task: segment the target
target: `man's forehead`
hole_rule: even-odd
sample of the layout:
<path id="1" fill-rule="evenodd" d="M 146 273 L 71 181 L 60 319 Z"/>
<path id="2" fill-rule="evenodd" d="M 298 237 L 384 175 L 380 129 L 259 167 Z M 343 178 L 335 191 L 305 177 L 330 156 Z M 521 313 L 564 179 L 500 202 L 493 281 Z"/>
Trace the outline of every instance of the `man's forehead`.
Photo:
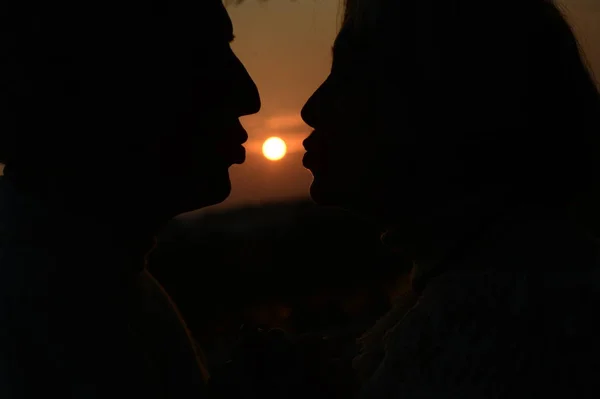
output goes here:
<path id="1" fill-rule="evenodd" d="M 206 4 L 206 8 L 204 12 L 202 12 L 203 6 L 200 7 L 200 11 L 204 14 L 202 23 L 207 26 L 222 27 L 227 27 L 231 28 L 232 23 L 226 9 L 221 0 L 200 0 L 200 4 Z"/>
<path id="2" fill-rule="evenodd" d="M 214 37 L 216 35 L 230 35 L 233 29 L 231 20 L 221 0 L 195 0 L 197 1 L 181 2 L 182 6 L 179 12 L 174 13 L 174 17 L 177 19 L 181 18 L 181 22 L 185 21 L 188 29 L 194 30 Z"/>

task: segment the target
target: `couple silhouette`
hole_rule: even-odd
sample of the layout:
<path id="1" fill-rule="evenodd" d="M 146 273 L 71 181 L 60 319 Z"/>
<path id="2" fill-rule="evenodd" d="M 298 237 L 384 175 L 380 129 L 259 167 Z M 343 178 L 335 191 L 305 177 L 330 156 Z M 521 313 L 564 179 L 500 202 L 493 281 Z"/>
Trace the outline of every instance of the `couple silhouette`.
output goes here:
<path id="1" fill-rule="evenodd" d="M 600 97 L 571 29 L 556 6 L 549 0 L 523 0 L 513 6 L 499 2 L 468 0 L 405 2 L 394 0 L 346 0 L 343 24 L 334 44 L 331 73 L 302 109 L 302 119 L 315 130 L 305 141 L 304 165 L 315 176 L 309 192 L 317 204 L 341 207 L 372 219 L 382 227 L 382 242 L 413 259 L 412 284 L 418 303 L 386 329 L 377 360 L 355 394 L 365 398 L 402 397 L 529 397 L 546 395 L 597 396 L 598 357 L 595 319 L 599 287 L 595 238 L 596 150 Z M 0 396 L 9 399 L 52 395 L 77 398 L 133 397 L 164 398 L 252 395 L 250 389 L 215 392 L 198 350 L 172 301 L 145 268 L 145 256 L 153 247 L 155 233 L 173 216 L 222 202 L 230 194 L 229 166 L 244 162 L 247 135 L 238 118 L 259 112 L 261 104 L 257 87 L 229 46 L 234 37 L 232 23 L 221 0 L 196 2 L 136 1 L 113 3 L 8 1 L 2 12 L 2 124 L 0 149 L 6 175 L 0 179 Z M 325 393 L 300 381 L 264 395 L 284 397 Z"/>

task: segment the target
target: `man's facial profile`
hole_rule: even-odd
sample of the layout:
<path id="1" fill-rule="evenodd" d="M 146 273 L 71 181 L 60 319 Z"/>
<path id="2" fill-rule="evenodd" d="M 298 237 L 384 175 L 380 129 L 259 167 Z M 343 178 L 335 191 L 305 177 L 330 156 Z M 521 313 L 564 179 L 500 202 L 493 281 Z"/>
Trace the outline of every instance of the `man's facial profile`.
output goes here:
<path id="1" fill-rule="evenodd" d="M 234 39 L 232 23 L 222 3 L 218 0 L 207 1 L 195 23 L 190 19 L 190 31 L 181 34 L 190 36 L 181 40 L 188 46 L 175 45 L 178 51 L 171 53 L 176 64 L 172 71 L 176 85 L 180 85 L 182 89 L 176 91 L 179 96 L 176 102 L 174 131 L 162 133 L 159 148 L 161 171 L 170 187 L 181 211 L 187 211 L 218 203 L 226 199 L 230 192 L 228 169 L 231 165 L 243 163 L 245 159 L 245 151 L 242 145 L 247 139 L 247 134 L 238 120 L 240 116 L 256 113 L 260 107 L 260 99 L 254 83 L 239 60 L 229 46 Z"/>
<path id="2" fill-rule="evenodd" d="M 99 5 L 82 2 L 11 2 L 3 15 L 3 29 L 9 33 L 3 67 L 9 71 L 3 84 L 10 109 L 3 120 L 2 139 L 4 149 L 11 147 L 2 155 L 10 170 L 25 169 L 70 198 L 95 198 L 120 214 L 136 213 L 161 219 L 221 202 L 230 194 L 228 167 L 245 160 L 243 145 L 248 136 L 238 120 L 241 116 L 259 112 L 260 100 L 256 86 L 230 47 L 234 27 L 221 0 L 205 0 L 194 2 L 160 0 L 151 2 L 124 2 L 117 8 L 107 3 Z"/>

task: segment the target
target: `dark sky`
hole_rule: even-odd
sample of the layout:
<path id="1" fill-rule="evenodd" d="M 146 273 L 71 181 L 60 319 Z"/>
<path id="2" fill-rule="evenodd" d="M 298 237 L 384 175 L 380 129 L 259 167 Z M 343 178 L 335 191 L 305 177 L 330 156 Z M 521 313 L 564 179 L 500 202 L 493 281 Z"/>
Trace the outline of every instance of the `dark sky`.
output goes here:
<path id="1" fill-rule="evenodd" d="M 209 211 L 232 206 L 276 200 L 291 197 L 307 196 L 311 176 L 300 164 L 302 153 L 301 142 L 311 130 L 299 118 L 299 112 L 304 102 L 328 74 L 331 59 L 330 49 L 339 26 L 339 16 L 341 0 L 246 0 L 239 6 L 230 5 L 228 9 L 234 25 L 235 40 L 233 44 L 234 50 L 245 65 L 257 84 L 261 93 L 263 107 L 260 114 L 244 118 L 243 122 L 251 137 L 247 145 L 247 163 L 231 167 L 233 189 L 231 197 L 221 205 L 209 209 Z M 600 0 L 560 0 L 596 75 L 600 79 Z M 287 141 L 289 152 L 281 161 L 268 161 L 261 154 L 262 141 L 271 136 L 278 136 Z M 519 0 L 504 3 L 518 12 Z"/>

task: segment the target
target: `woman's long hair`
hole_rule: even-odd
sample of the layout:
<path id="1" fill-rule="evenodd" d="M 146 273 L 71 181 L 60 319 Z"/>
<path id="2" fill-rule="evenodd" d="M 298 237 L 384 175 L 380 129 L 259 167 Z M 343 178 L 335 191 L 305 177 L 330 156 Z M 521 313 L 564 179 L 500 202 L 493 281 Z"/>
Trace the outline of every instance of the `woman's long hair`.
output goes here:
<path id="1" fill-rule="evenodd" d="M 366 37 L 401 55 L 403 61 L 398 64 L 413 82 L 412 91 L 406 89 L 410 84 L 403 83 L 403 93 L 410 93 L 407 101 L 417 104 L 412 111 L 437 114 L 435 118 L 421 118 L 417 125 L 428 139 L 459 143 L 460 156 L 481 171 L 471 171 L 474 182 L 492 180 L 510 182 L 516 195 L 538 203 L 542 202 L 561 207 L 577 198 L 599 192 L 599 148 L 600 96 L 595 81 L 573 32 L 559 8 L 550 0 L 521 0 L 514 6 L 501 2 L 474 0 L 425 0 L 420 2 L 395 0 L 345 0 L 344 24 L 355 32 L 354 37 Z M 424 62 L 428 52 L 438 56 Z"/>

